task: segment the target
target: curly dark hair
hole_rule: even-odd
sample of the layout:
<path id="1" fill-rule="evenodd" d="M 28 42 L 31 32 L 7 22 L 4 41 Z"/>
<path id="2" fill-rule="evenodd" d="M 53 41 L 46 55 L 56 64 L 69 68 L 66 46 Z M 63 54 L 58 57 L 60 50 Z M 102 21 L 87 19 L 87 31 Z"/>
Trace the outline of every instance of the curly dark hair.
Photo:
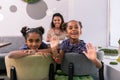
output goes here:
<path id="1" fill-rule="evenodd" d="M 42 38 L 43 33 L 44 35 L 44 28 L 42 26 L 34 28 L 28 28 L 27 26 L 23 26 L 25 27 L 22 27 L 21 32 L 25 39 L 27 38 L 28 34 L 34 32 L 38 33 L 41 37 Z"/>

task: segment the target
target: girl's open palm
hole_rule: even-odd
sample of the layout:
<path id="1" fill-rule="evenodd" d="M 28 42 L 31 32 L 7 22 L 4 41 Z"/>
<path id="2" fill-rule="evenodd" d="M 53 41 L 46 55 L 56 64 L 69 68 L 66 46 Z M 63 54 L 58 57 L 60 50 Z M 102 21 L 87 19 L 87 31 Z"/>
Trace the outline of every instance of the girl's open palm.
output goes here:
<path id="1" fill-rule="evenodd" d="M 59 44 L 59 39 L 56 35 L 52 37 L 50 41 L 50 47 L 53 48 L 57 48 Z"/>
<path id="2" fill-rule="evenodd" d="M 83 51 L 83 52 L 86 56 L 88 59 L 92 60 L 96 59 L 96 48 L 92 46 L 91 42 L 90 44 L 89 42 L 86 46 L 87 51 Z"/>

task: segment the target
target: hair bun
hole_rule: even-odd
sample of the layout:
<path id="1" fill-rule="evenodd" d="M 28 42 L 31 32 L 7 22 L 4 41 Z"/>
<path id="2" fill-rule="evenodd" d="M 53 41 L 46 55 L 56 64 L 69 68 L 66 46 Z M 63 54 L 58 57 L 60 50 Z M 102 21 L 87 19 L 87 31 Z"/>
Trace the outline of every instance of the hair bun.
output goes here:
<path id="1" fill-rule="evenodd" d="M 35 29 L 39 29 L 39 30 L 43 35 L 44 33 L 44 28 L 41 26 L 40 26 Z"/>
<path id="2" fill-rule="evenodd" d="M 26 35 L 26 31 L 30 29 L 26 26 L 24 26 L 23 28 L 22 26 L 21 32 L 23 35 L 24 37 Z"/>

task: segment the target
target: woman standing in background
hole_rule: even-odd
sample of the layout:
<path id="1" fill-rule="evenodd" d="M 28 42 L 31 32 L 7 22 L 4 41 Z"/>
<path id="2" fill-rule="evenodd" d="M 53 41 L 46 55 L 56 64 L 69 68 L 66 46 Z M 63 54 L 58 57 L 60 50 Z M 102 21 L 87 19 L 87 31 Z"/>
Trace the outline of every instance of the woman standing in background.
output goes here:
<path id="1" fill-rule="evenodd" d="M 55 35 L 58 36 L 59 40 L 64 40 L 66 35 L 65 36 L 65 32 L 63 30 L 62 25 L 64 22 L 63 16 L 59 13 L 54 13 L 56 14 L 53 14 L 51 25 L 51 29 L 49 30 L 48 31 L 46 41 L 49 42 L 50 42 L 51 38 Z"/>

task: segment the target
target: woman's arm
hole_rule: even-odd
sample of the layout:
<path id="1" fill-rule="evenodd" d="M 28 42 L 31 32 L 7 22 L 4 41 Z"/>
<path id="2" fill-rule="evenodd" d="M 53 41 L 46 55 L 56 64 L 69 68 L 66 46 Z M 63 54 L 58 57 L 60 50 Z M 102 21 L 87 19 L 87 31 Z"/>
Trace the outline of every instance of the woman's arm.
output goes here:
<path id="1" fill-rule="evenodd" d="M 50 29 L 47 34 L 46 41 L 49 42 L 50 42 L 51 36 L 52 32 L 51 34 L 51 29 Z"/>
<path id="2" fill-rule="evenodd" d="M 46 42 L 50 42 L 50 35 L 48 34 L 46 38 Z"/>
<path id="3" fill-rule="evenodd" d="M 59 38 L 60 40 L 64 40 L 66 37 L 66 33 L 65 32 L 61 32 Z"/>

